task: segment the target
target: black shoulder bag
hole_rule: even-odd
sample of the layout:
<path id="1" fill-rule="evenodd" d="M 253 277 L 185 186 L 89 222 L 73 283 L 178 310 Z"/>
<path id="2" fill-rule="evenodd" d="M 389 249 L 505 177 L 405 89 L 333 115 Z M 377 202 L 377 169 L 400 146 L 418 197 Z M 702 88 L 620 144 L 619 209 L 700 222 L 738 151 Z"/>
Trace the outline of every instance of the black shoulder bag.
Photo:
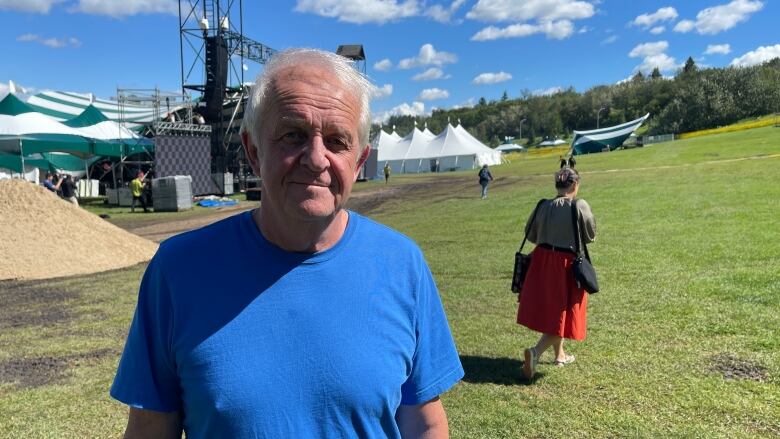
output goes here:
<path id="1" fill-rule="evenodd" d="M 579 228 L 578 211 L 576 204 L 576 198 L 571 204 L 572 219 L 574 231 L 575 245 L 575 249 L 576 256 L 572 266 L 575 279 L 579 287 L 584 289 L 588 294 L 598 293 L 599 287 L 595 269 L 591 263 L 586 244 L 584 238 L 582 241 L 582 247 L 584 250 L 584 258 L 583 252 L 580 248 L 580 239 L 581 233 Z"/>
<path id="2" fill-rule="evenodd" d="M 525 233 L 524 238 L 519 249 L 516 253 L 511 287 L 511 291 L 516 294 L 520 294 L 531 260 L 531 255 L 522 253 L 523 247 L 527 239 L 528 233 Z M 534 226 L 533 225 L 538 208 L 546 199 L 540 199 L 533 212 L 531 222 L 529 229 Z"/>

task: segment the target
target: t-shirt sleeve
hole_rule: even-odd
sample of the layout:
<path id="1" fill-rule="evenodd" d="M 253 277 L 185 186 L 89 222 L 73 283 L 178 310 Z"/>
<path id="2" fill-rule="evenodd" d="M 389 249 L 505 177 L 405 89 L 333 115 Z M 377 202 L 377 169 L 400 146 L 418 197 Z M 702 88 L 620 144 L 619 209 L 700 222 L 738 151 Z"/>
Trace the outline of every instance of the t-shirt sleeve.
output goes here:
<path id="1" fill-rule="evenodd" d="M 434 280 L 426 263 L 422 260 L 421 274 L 418 286 L 416 309 L 416 330 L 417 344 L 410 376 L 401 388 L 402 394 L 401 404 L 408 405 L 417 405 L 426 402 L 447 391 L 463 377 L 464 373 Z"/>
<path id="2" fill-rule="evenodd" d="M 589 204 L 583 200 L 577 203 L 577 206 L 580 211 L 581 219 L 582 223 L 581 226 L 583 237 L 586 243 L 594 242 L 596 237 L 596 223 Z"/>
<path id="3" fill-rule="evenodd" d="M 124 349 L 110 394 L 114 398 L 132 407 L 163 412 L 171 412 L 179 410 L 181 406 L 179 385 L 174 361 L 171 349 L 172 307 L 168 288 L 160 266 L 159 252 L 148 266 L 141 284 L 137 306 Z"/>

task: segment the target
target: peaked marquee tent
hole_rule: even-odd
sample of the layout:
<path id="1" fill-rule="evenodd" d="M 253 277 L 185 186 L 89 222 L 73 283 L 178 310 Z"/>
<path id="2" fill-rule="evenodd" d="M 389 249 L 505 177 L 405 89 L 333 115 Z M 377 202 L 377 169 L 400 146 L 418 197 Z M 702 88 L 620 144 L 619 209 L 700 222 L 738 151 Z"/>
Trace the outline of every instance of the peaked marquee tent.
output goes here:
<path id="1" fill-rule="evenodd" d="M 649 117 L 649 112 L 642 117 L 626 123 L 610 127 L 585 131 L 573 131 L 572 148 L 572 155 L 585 154 L 596 152 L 601 152 L 606 148 L 613 150 L 622 145 L 625 140 L 637 129 L 641 126 L 644 121 Z"/>
<path id="2" fill-rule="evenodd" d="M 484 145 L 461 126 L 455 127 L 450 124 L 436 137 L 426 129 L 422 131 L 416 128 L 411 133 L 401 140 L 396 140 L 392 134 L 388 134 L 382 130 L 374 141 L 379 150 L 378 158 L 379 168 L 383 167 L 384 163 L 388 163 L 394 173 L 411 173 L 450 170 L 472 169 L 486 164 L 491 165 L 497 165 L 501 163 L 501 153 Z"/>
<path id="3" fill-rule="evenodd" d="M 104 100 L 95 98 L 92 94 L 83 94 L 67 92 L 45 91 L 32 96 L 26 101 L 34 110 L 60 121 L 69 120 L 79 115 L 89 106 L 93 106 L 106 116 L 108 120 L 116 122 L 126 122 L 134 124 L 151 123 L 154 119 L 154 109 L 148 106 L 134 105 L 123 105 L 121 109 L 117 101 Z"/>

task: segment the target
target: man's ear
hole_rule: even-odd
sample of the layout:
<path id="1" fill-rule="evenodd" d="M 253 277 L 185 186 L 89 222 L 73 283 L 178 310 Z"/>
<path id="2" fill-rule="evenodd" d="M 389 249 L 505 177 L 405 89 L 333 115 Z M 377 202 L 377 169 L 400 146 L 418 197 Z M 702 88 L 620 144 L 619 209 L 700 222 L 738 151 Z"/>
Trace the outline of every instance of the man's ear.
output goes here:
<path id="1" fill-rule="evenodd" d="M 361 153 L 356 166 L 355 171 L 354 181 L 356 181 L 361 167 L 364 165 L 370 154 L 371 148 L 370 144 L 367 144 Z"/>
<path id="2" fill-rule="evenodd" d="M 243 146 L 249 161 L 250 166 L 255 174 L 257 176 L 262 178 L 260 171 L 260 159 L 256 145 L 252 141 L 247 131 L 242 131 L 240 134 Z"/>

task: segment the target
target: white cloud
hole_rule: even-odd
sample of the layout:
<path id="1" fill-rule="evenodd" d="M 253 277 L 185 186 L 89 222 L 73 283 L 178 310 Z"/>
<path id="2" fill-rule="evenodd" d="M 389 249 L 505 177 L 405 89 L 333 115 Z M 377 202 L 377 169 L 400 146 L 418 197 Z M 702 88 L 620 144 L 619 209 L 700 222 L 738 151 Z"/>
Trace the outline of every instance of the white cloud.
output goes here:
<path id="1" fill-rule="evenodd" d="M 407 0 L 400 3 L 396 0 L 298 0 L 294 10 L 303 13 L 310 13 L 326 17 L 336 18 L 340 21 L 358 24 L 373 23 L 383 24 L 390 21 L 418 15 L 420 11 L 417 0 Z"/>
<path id="2" fill-rule="evenodd" d="M 677 23 L 673 29 L 676 32 L 683 33 L 685 33 L 689 32 L 695 28 L 695 22 L 691 20 L 681 20 L 681 21 Z"/>
<path id="3" fill-rule="evenodd" d="M 391 84 L 384 84 L 384 85 L 375 89 L 374 96 L 376 98 L 383 98 L 392 95 L 393 91 L 393 85 Z"/>
<path id="4" fill-rule="evenodd" d="M 629 54 L 629 57 L 644 57 L 656 55 L 660 54 L 666 51 L 669 46 L 667 41 L 660 41 L 656 42 L 650 43 L 645 43 L 635 46 Z"/>
<path id="5" fill-rule="evenodd" d="M 389 59 L 385 58 L 380 61 L 376 62 L 373 66 L 374 69 L 378 71 L 386 71 L 391 69 L 392 67 L 392 63 Z"/>
<path id="6" fill-rule="evenodd" d="M 35 34 L 28 33 L 17 37 L 17 41 L 26 42 L 34 42 L 53 48 L 60 48 L 69 46 L 72 47 L 80 47 L 82 43 L 77 38 L 71 37 L 59 39 L 55 38 L 45 38 Z"/>
<path id="7" fill-rule="evenodd" d="M 376 114 L 373 120 L 374 123 L 385 123 L 391 116 L 398 115 L 419 116 L 425 114 L 425 104 L 422 102 L 414 101 L 411 105 L 407 103 L 403 103 L 387 111 Z"/>
<path id="8" fill-rule="evenodd" d="M 0 82 L 0 100 L 2 100 L 7 95 L 9 91 L 9 86 L 4 83 Z"/>
<path id="9" fill-rule="evenodd" d="M 749 19 L 750 15 L 761 10 L 764 5 L 762 1 L 754 0 L 734 0 L 729 3 L 708 8 L 702 10 L 697 14 L 695 22 L 690 20 L 682 20 L 675 26 L 674 30 L 683 33 L 691 31 L 695 28 L 697 33 L 710 35 L 719 33 L 735 27 L 736 25 Z"/>
<path id="10" fill-rule="evenodd" d="M 426 81 L 440 79 L 446 79 L 450 78 L 450 75 L 445 75 L 441 69 L 434 67 L 432 67 L 423 72 L 417 74 L 412 77 L 412 80 L 417 81 Z"/>
<path id="11" fill-rule="evenodd" d="M 467 108 L 471 108 L 475 106 L 477 102 L 477 98 L 471 97 L 470 98 L 463 102 L 452 106 L 451 109 Z M 453 120 L 449 122 L 454 125 L 458 124 L 460 122 L 457 120 Z"/>
<path id="12" fill-rule="evenodd" d="M 435 66 L 440 67 L 445 64 L 457 62 L 457 56 L 451 53 L 445 52 L 444 51 L 438 52 L 435 49 L 432 44 L 425 44 L 420 48 L 418 57 L 402 59 L 398 64 L 398 68 L 405 69 L 428 66 Z"/>
<path id="13" fill-rule="evenodd" d="M 618 36 L 616 35 L 612 35 L 602 40 L 601 44 L 604 45 L 611 44 L 618 40 Z"/>
<path id="14" fill-rule="evenodd" d="M 656 66 L 661 72 L 668 71 L 672 71 L 677 69 L 682 66 L 676 62 L 675 58 L 663 53 L 650 55 L 645 57 L 640 65 L 635 68 L 635 71 L 641 71 L 646 75 L 650 74 Z"/>
<path id="15" fill-rule="evenodd" d="M 645 28 L 649 28 L 658 22 L 673 20 L 677 18 L 678 14 L 674 7 L 663 7 L 651 14 L 642 14 L 636 17 L 632 23 L 633 25 Z"/>
<path id="16" fill-rule="evenodd" d="M 644 59 L 641 64 L 634 69 L 635 72 L 640 71 L 646 74 L 651 73 L 653 69 L 657 67 L 661 72 L 674 70 L 681 66 L 676 61 L 674 57 L 671 57 L 664 52 L 668 49 L 669 45 L 667 41 L 659 41 L 657 42 L 645 43 L 635 46 L 629 54 L 629 57 L 634 58 L 640 57 Z"/>
<path id="17" fill-rule="evenodd" d="M 17 41 L 27 42 L 32 41 L 36 41 L 39 39 L 39 35 L 33 34 L 27 33 L 29 34 L 24 34 L 18 37 L 17 36 Z"/>
<path id="18" fill-rule="evenodd" d="M 544 33 L 548 39 L 564 39 L 572 35 L 574 31 L 574 26 L 572 22 L 568 20 L 558 20 L 560 21 L 545 22 L 534 25 L 525 23 L 519 24 L 515 24 L 502 28 L 491 26 L 482 29 L 471 37 L 471 41 L 486 41 L 507 38 L 513 38 L 524 37 L 540 33 Z"/>
<path id="19" fill-rule="evenodd" d="M 0 0 L 0 10 L 12 10 L 22 12 L 26 12 L 47 14 L 55 4 L 60 3 L 66 0 Z"/>
<path id="20" fill-rule="evenodd" d="M 546 89 L 538 89 L 533 91 L 532 94 L 538 96 L 548 96 L 556 94 L 561 92 L 565 89 L 559 86 L 554 86 L 556 87 L 550 87 Z"/>
<path id="21" fill-rule="evenodd" d="M 447 8 L 439 4 L 431 6 L 427 11 L 426 9 L 425 15 L 430 17 L 436 21 L 443 23 L 448 23 L 452 21 L 452 16 L 465 2 L 465 0 L 456 0 L 451 3 L 449 7 Z"/>
<path id="22" fill-rule="evenodd" d="M 483 85 L 488 84 L 495 84 L 507 81 L 512 79 L 512 75 L 506 72 L 501 71 L 497 73 L 483 73 L 475 77 L 471 83 Z"/>
<path id="23" fill-rule="evenodd" d="M 744 67 L 763 63 L 775 58 L 780 57 L 780 43 L 772 46 L 762 46 L 741 56 L 734 59 L 729 65 L 732 66 Z"/>
<path id="24" fill-rule="evenodd" d="M 657 26 L 652 28 L 648 31 L 652 34 L 657 35 L 663 33 L 665 30 L 665 26 Z"/>
<path id="25" fill-rule="evenodd" d="M 70 11 L 96 15 L 106 15 L 114 18 L 118 18 L 140 14 L 158 14 L 156 13 L 178 15 L 178 2 L 175 0 L 79 0 L 78 4 L 71 8 Z"/>
<path id="26" fill-rule="evenodd" d="M 712 54 L 728 54 L 732 51 L 729 44 L 718 44 L 716 45 L 708 45 L 704 53 L 707 55 Z"/>
<path id="27" fill-rule="evenodd" d="M 520 1 L 498 0 L 479 0 L 475 6 L 466 14 L 466 18 L 487 22 L 501 22 L 510 21 L 521 22 L 535 20 L 541 21 L 572 20 L 588 18 L 594 15 L 595 9 L 591 2 L 574 0 L 532 0 Z"/>
<path id="28" fill-rule="evenodd" d="M 418 98 L 418 99 L 423 100 L 430 100 L 445 99 L 449 97 L 449 91 L 437 88 L 426 89 L 422 90 Z"/>

